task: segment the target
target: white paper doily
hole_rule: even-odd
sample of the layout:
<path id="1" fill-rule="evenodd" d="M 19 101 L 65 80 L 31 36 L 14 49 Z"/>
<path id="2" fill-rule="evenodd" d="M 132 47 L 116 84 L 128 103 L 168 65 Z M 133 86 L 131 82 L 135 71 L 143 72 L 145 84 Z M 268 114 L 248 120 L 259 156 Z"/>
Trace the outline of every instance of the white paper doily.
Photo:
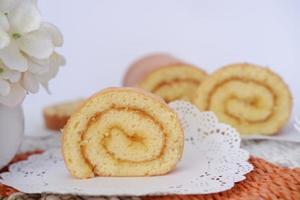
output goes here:
<path id="1" fill-rule="evenodd" d="M 247 162 L 249 156 L 248 152 L 240 148 L 240 138 L 238 134 L 234 129 L 227 125 L 219 123 L 215 115 L 211 112 L 200 113 L 197 108 L 187 102 L 179 101 L 170 103 L 170 107 L 174 109 L 178 114 L 181 120 L 185 133 L 185 145 L 183 157 L 175 170 L 165 176 L 147 177 L 117 178 L 118 177 L 99 177 L 90 179 L 82 180 L 75 179 L 70 176 L 65 167 L 59 148 L 47 150 L 44 154 L 31 156 L 28 160 L 20 162 L 10 166 L 9 172 L 1 174 L 0 182 L 27 193 L 50 193 L 90 195 L 150 195 L 173 194 L 204 194 L 224 191 L 233 187 L 234 183 L 245 179 L 244 175 L 252 170 L 252 165 Z"/>

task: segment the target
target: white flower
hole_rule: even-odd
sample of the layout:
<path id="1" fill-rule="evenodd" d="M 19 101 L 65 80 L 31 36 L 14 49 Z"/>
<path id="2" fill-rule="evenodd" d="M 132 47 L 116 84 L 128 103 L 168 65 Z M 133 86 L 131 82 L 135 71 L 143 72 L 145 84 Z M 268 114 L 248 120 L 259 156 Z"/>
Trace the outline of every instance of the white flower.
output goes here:
<path id="1" fill-rule="evenodd" d="M 6 68 L 0 61 L 0 102 L 6 105 L 10 105 L 11 106 L 19 104 L 22 102 L 25 96 L 26 92 L 24 88 L 22 88 L 18 82 L 21 80 L 21 72 L 20 72 Z"/>
<path id="2" fill-rule="evenodd" d="M 17 71 L 14 71 L 4 67 L 4 66 L 0 64 L 0 95 L 5 96 L 9 94 L 11 90 L 11 86 L 10 83 L 14 83 L 18 82 L 21 78 L 21 73 Z"/>
<path id="3" fill-rule="evenodd" d="M 22 84 L 26 90 L 32 92 L 30 93 L 34 93 L 38 91 L 39 85 L 40 84 L 49 92 L 48 86 L 48 82 L 53 78 L 55 77 L 58 72 L 60 66 L 64 65 L 66 63 L 65 62 L 64 58 L 60 55 L 58 53 L 54 52 L 48 59 L 42 60 L 35 59 L 31 58 L 31 61 L 29 58 L 29 69 L 28 71 L 24 73 L 22 80 Z"/>
<path id="4" fill-rule="evenodd" d="M 55 77 L 60 66 L 64 65 L 64 58 L 55 52 L 55 47 L 62 46 L 63 42 L 63 37 L 58 28 L 51 24 L 41 21 L 41 17 L 38 9 L 36 0 L 0 0 L 0 59 L 1 63 L 0 68 L 0 103 L 7 105 L 8 104 L 7 100 L 11 100 L 18 97 L 15 102 L 20 103 L 27 92 L 36 93 L 39 89 L 39 84 L 42 84 L 48 91 L 48 81 Z M 13 75 L 15 79 L 12 79 Z"/>

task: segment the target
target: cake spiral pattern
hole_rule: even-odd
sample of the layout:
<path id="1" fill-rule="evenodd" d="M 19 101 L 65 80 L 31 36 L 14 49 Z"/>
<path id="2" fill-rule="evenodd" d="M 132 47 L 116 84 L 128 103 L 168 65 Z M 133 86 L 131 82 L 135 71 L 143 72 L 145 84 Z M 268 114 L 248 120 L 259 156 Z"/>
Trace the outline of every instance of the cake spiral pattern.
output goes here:
<path id="1" fill-rule="evenodd" d="M 124 78 L 123 83 L 124 86 L 132 86 L 139 87 L 163 97 L 166 102 L 180 99 L 184 100 L 191 101 L 194 95 L 194 92 L 198 87 L 206 76 L 206 73 L 202 70 L 196 67 L 179 60 L 169 55 L 161 54 L 150 55 L 139 60 L 130 66 Z"/>
<path id="2" fill-rule="evenodd" d="M 245 135 L 256 134 L 273 134 L 279 131 L 286 123 L 290 116 L 292 104 L 291 94 L 287 86 L 281 78 L 269 69 L 246 63 L 234 64 L 226 66 L 215 72 L 204 81 L 198 89 L 193 103 L 198 106 L 201 110 L 210 110 L 216 113 L 216 114 L 221 121 L 228 123 L 237 128 L 240 133 Z"/>
<path id="3" fill-rule="evenodd" d="M 183 132 L 181 128 L 180 123 L 176 115 L 164 102 L 154 95 L 136 89 L 126 88 L 114 88 L 107 89 L 91 97 L 82 107 L 79 111 L 73 114 L 63 130 L 63 153 L 66 165 L 72 175 L 79 178 L 87 178 L 95 176 L 147 176 L 165 174 L 174 168 L 181 156 L 183 147 Z"/>

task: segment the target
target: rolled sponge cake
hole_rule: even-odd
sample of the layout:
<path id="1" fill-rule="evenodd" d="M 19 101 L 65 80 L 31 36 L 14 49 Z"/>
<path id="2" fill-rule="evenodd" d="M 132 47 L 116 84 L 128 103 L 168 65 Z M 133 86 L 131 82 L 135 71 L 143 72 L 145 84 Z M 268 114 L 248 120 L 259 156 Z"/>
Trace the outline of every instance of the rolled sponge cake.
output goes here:
<path id="1" fill-rule="evenodd" d="M 211 110 L 217 115 L 220 120 L 229 124 L 237 128 L 240 133 L 244 135 L 260 134 L 264 134 L 268 135 L 277 133 L 287 122 L 291 114 L 292 104 L 292 98 L 291 93 L 288 87 L 281 77 L 280 77 L 274 72 L 267 68 L 248 63 L 237 63 L 228 65 L 218 70 L 209 76 L 201 85 L 195 93 L 196 96 L 193 102 L 196 105 L 202 110 Z"/>
<path id="2" fill-rule="evenodd" d="M 142 58 L 133 63 L 128 69 L 124 77 L 123 82 L 123 86 L 139 87 L 156 94 L 160 96 L 167 102 L 180 99 L 184 100 L 191 101 L 197 88 L 201 83 L 206 76 L 206 73 L 201 69 L 190 64 L 188 64 L 170 55 L 166 54 L 154 54 Z"/>
<path id="3" fill-rule="evenodd" d="M 110 88 L 102 91 L 93 96 L 85 102 L 83 106 L 75 113 L 71 117 L 63 130 L 62 148 L 66 165 L 71 174 L 78 178 L 87 178 L 97 176 L 149 176 L 166 174 L 172 170 L 181 157 L 183 149 L 183 132 L 176 114 L 158 97 L 142 90 L 130 88 Z"/>

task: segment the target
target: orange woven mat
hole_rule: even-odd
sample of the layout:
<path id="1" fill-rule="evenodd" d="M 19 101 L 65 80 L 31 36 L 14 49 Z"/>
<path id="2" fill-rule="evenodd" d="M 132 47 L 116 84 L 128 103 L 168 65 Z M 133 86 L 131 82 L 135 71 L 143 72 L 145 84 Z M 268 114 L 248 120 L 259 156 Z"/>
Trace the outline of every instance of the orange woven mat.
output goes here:
<path id="1" fill-rule="evenodd" d="M 254 166 L 254 170 L 245 176 L 248 177 L 243 181 L 238 183 L 230 190 L 223 192 L 214 194 L 206 195 L 184 195 L 162 196 L 143 197 L 143 200 L 242 200 L 257 200 L 261 199 L 272 200 L 280 199 L 289 200 L 300 200 L 300 168 L 294 169 L 290 169 L 277 166 L 273 164 L 269 163 L 262 159 L 251 157 L 250 161 Z M 0 184 L 0 196 L 8 196 L 17 191 L 14 189 Z M 34 152 L 30 152 L 16 156 L 13 162 L 15 162 L 26 159 L 31 154 L 41 153 L 41 151 L 36 151 Z"/>

